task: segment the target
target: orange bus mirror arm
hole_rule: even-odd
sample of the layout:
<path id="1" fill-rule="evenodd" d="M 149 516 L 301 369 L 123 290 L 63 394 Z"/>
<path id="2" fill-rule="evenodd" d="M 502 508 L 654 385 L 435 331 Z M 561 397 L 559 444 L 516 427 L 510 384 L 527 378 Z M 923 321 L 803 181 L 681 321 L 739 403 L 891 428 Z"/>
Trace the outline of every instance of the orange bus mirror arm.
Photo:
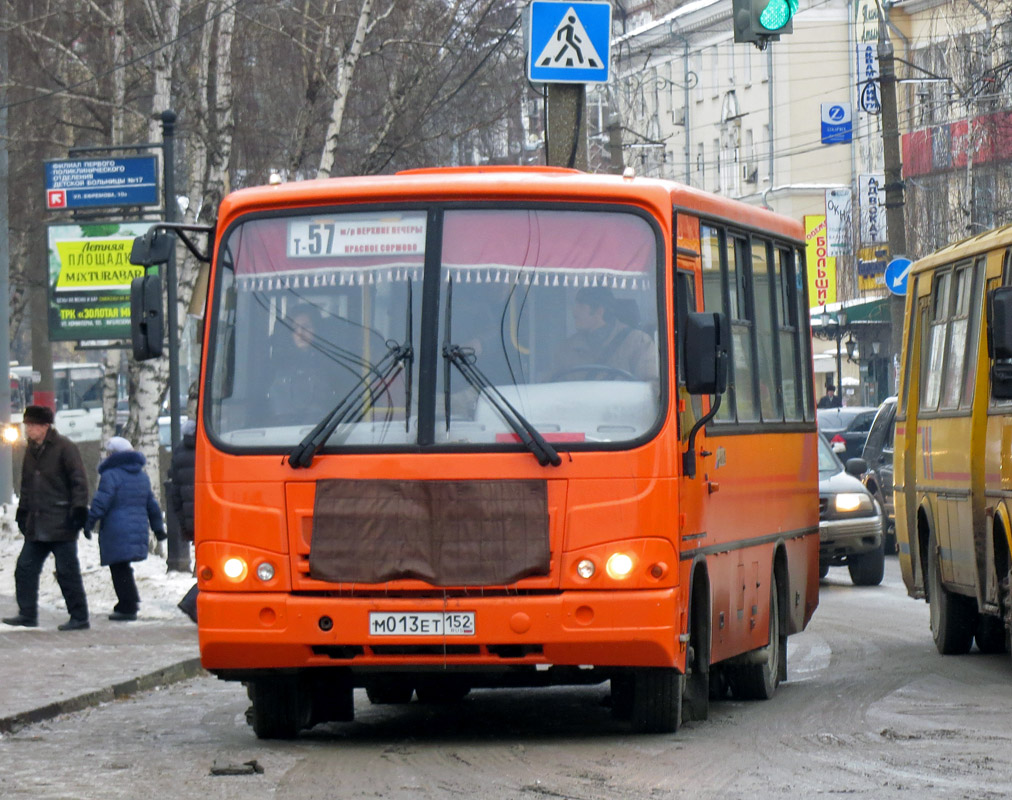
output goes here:
<path id="1" fill-rule="evenodd" d="M 722 395 L 716 394 L 711 405 L 709 412 L 700 418 L 694 425 L 691 430 L 689 435 L 687 449 L 683 454 L 682 465 L 684 475 L 690 478 L 695 478 L 696 474 L 696 462 L 695 439 L 699 430 L 713 418 L 719 409 L 721 404 Z"/>

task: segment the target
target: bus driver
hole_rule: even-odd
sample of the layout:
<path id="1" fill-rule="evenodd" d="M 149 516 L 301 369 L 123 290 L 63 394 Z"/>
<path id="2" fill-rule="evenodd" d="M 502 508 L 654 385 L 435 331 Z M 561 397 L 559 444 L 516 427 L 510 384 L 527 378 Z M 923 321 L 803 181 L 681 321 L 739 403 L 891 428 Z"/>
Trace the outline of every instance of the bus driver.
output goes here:
<path id="1" fill-rule="evenodd" d="M 647 333 L 620 320 L 617 315 L 618 302 L 610 290 L 604 287 L 584 287 L 577 292 L 572 310 L 573 322 L 576 332 L 565 341 L 554 356 L 552 380 L 614 380 L 618 379 L 657 380 L 659 374 L 657 349 Z"/>

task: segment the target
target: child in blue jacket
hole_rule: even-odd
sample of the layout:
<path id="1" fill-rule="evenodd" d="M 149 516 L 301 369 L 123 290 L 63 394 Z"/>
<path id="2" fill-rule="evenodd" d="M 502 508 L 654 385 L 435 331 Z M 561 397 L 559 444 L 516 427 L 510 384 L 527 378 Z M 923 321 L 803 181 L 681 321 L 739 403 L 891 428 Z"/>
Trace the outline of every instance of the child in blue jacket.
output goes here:
<path id="1" fill-rule="evenodd" d="M 133 450 L 131 443 L 124 438 L 116 436 L 108 441 L 105 448 L 108 454 L 99 467 L 99 484 L 88 513 L 85 531 L 87 537 L 99 522 L 99 547 L 101 564 L 109 567 L 118 601 L 108 619 L 115 621 L 136 621 L 140 600 L 133 573 L 131 562 L 146 560 L 148 554 L 149 524 L 159 542 L 166 538 L 162 513 L 143 468 L 146 462 L 143 454 Z"/>

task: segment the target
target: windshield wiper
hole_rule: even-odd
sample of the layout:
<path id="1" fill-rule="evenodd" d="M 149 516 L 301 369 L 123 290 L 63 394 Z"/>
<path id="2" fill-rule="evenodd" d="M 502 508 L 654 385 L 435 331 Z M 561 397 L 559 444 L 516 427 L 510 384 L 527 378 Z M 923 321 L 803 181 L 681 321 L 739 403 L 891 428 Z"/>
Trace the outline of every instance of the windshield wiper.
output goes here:
<path id="1" fill-rule="evenodd" d="M 480 393 L 499 413 L 507 423 L 516 433 L 524 444 L 535 456 L 541 466 L 559 466 L 562 460 L 558 453 L 545 439 L 542 435 L 505 397 L 489 380 L 475 364 L 475 356 L 472 348 L 463 348 L 453 343 L 443 343 L 443 358 L 455 366 L 470 386 Z M 449 416 L 447 416 L 447 427 L 449 427 Z"/>

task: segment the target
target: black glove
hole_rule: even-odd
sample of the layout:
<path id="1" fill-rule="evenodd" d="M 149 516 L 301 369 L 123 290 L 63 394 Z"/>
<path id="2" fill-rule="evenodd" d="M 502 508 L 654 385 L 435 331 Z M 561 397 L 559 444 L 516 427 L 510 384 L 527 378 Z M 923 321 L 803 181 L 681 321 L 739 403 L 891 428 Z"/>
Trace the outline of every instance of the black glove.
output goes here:
<path id="1" fill-rule="evenodd" d="M 88 511 L 87 507 L 73 507 L 70 515 L 71 527 L 75 530 L 80 530 L 85 526 L 88 516 Z"/>
<path id="2" fill-rule="evenodd" d="M 163 530 L 154 530 L 154 534 L 157 541 L 165 541 L 167 538 L 167 533 Z"/>
<path id="3" fill-rule="evenodd" d="M 27 522 L 28 512 L 19 508 L 16 513 L 16 522 L 20 532 L 24 535 Z"/>

